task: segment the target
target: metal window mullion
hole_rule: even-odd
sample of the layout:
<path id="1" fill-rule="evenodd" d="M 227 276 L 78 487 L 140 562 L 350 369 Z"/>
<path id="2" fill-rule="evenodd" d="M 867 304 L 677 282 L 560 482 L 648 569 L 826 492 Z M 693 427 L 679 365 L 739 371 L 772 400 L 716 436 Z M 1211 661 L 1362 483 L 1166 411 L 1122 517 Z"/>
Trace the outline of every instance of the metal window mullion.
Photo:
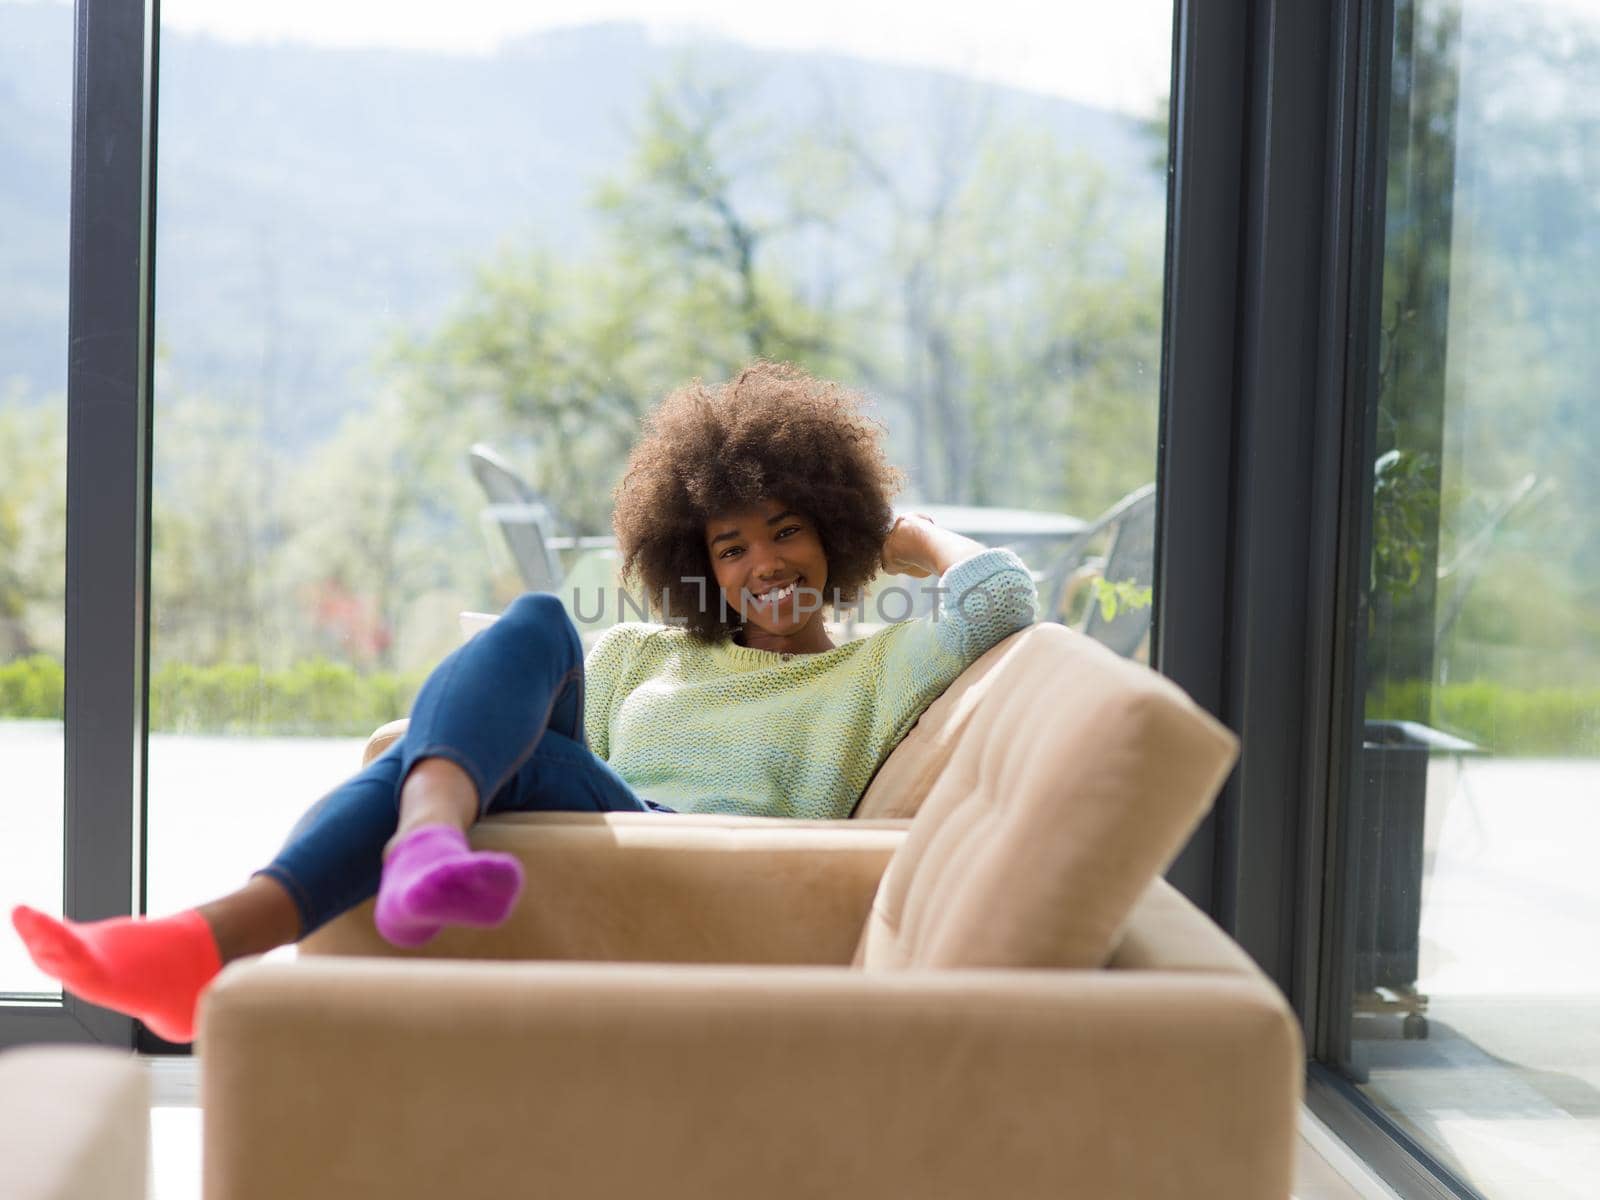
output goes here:
<path id="1" fill-rule="evenodd" d="M 1245 87 L 1249 22 L 1245 6 L 1180 0 L 1175 10 L 1161 395 L 1158 441 L 1158 498 L 1152 662 L 1215 716 L 1225 713 L 1229 555 L 1235 468 L 1236 341 L 1246 103 Z M 1207 818 L 1168 871 L 1169 880 L 1202 908 L 1213 910 L 1216 829 L 1221 813 Z"/>
<path id="2" fill-rule="evenodd" d="M 134 911 L 142 836 L 147 632 L 150 392 L 149 366 L 152 231 L 154 7 L 120 0 L 77 0 L 76 16 L 69 296 L 65 696 L 65 910 L 75 919 L 98 919 Z M 69 998 L 65 1008 L 91 1039 L 131 1046 L 135 1028 L 132 1020 Z"/>
<path id="3" fill-rule="evenodd" d="M 1348 280 L 1340 300 L 1343 319 L 1327 350 L 1342 364 L 1342 374 L 1330 375 L 1326 435 L 1337 438 L 1344 451 L 1336 476 L 1326 483 L 1339 518 L 1332 563 L 1321 583 L 1329 610 L 1325 623 L 1330 647 L 1321 753 L 1312 763 L 1325 781 L 1306 837 L 1305 888 L 1308 906 L 1298 964 L 1313 1059 L 1326 1060 L 1328 1047 L 1347 1030 L 1351 992 L 1347 975 L 1355 897 L 1350 882 L 1345 798 L 1356 785 L 1365 674 L 1360 656 L 1363 587 L 1369 553 L 1374 407 L 1367 403 L 1377 384 L 1378 323 L 1382 278 L 1393 6 L 1391 0 L 1368 0 L 1361 7 L 1359 28 L 1351 31 L 1350 52 L 1360 60 L 1345 113 L 1348 124 Z"/>
<path id="4" fill-rule="evenodd" d="M 1299 1003 L 1311 984 L 1302 968 L 1310 865 L 1304 840 L 1320 808 L 1333 611 L 1319 592 L 1336 564 L 1340 514 L 1335 494 L 1344 455 L 1333 402 L 1342 400 L 1341 298 L 1347 285 L 1349 157 L 1345 105 L 1355 61 L 1345 39 L 1361 0 L 1347 0 L 1330 7 L 1255 0 L 1239 24 L 1242 150 L 1236 215 L 1212 229 L 1178 229 L 1179 237 L 1215 237 L 1233 248 L 1232 277 L 1177 279 L 1176 287 L 1203 290 L 1188 306 L 1231 297 L 1233 325 L 1212 324 L 1234 366 L 1228 395 L 1219 369 L 1203 416 L 1228 428 L 1232 438 L 1227 458 L 1212 451 L 1210 494 L 1211 515 L 1195 546 L 1180 549 L 1175 525 L 1164 528 L 1164 562 L 1177 552 L 1213 560 L 1209 586 L 1220 588 L 1221 600 L 1185 634 L 1198 671 L 1210 665 L 1197 696 L 1242 736 L 1241 762 L 1218 802 L 1211 845 L 1210 911 Z M 1183 648 L 1175 643 L 1190 596 L 1178 577 L 1164 576 L 1162 603 L 1174 611 L 1162 627 L 1164 669 Z M 1195 453 L 1169 420 L 1167 464 Z M 1184 382 L 1174 367 L 1169 405 L 1177 407 Z M 1168 510 L 1182 519 L 1186 498 L 1169 491 Z M 1196 685 L 1168 670 L 1193 692 Z"/>

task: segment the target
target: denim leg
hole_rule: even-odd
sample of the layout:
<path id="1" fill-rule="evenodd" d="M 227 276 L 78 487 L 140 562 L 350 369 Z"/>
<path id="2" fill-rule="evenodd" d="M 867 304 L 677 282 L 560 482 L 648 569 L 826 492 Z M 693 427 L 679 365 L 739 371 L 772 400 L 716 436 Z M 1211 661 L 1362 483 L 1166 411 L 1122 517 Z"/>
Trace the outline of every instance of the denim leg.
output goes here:
<path id="1" fill-rule="evenodd" d="M 583 671 L 581 640 L 555 595 L 534 592 L 516 600 L 498 621 L 449 655 L 432 673 L 418 695 L 406 735 L 370 765 L 318 802 L 299 822 L 275 860 L 261 872 L 284 885 L 301 912 L 302 936 L 376 893 L 381 874 L 381 851 L 398 826 L 398 790 L 411 767 L 423 757 L 444 757 L 460 766 L 479 789 L 480 811 L 549 809 L 657 811 L 660 807 L 641 800 L 582 740 Z M 547 737 L 551 742 L 548 760 L 533 765 L 536 750 Z"/>
<path id="2" fill-rule="evenodd" d="M 401 782 L 420 759 L 440 756 L 462 768 L 476 786 L 481 814 L 529 757 L 547 727 L 580 741 L 583 737 L 583 655 L 580 637 L 557 597 L 549 593 L 528 593 L 518 598 L 496 622 L 453 652 L 429 677 L 416 698 L 403 743 Z"/>
<path id="3" fill-rule="evenodd" d="M 287 890 L 299 911 L 303 937 L 336 916 L 376 894 L 381 876 L 383 847 L 394 834 L 398 823 L 398 786 L 401 775 L 401 747 L 397 742 L 361 771 L 318 801 L 300 818 L 272 863 L 258 873 L 273 879 Z"/>
<path id="4" fill-rule="evenodd" d="M 575 812 L 639 811 L 671 812 L 667 807 L 638 796 L 616 771 L 580 740 L 561 734 L 553 728 L 547 730 L 535 751 L 491 801 L 488 812 L 570 811 Z"/>

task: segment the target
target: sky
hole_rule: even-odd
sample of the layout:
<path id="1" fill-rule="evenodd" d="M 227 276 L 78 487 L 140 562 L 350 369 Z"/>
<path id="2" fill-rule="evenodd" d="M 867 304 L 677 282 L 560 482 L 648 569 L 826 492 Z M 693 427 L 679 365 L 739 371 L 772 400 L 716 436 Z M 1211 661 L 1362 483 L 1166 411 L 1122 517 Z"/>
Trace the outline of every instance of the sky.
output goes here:
<path id="1" fill-rule="evenodd" d="M 289 41 L 334 46 L 376 46 L 491 55 L 503 40 L 534 32 L 602 21 L 632 21 L 648 25 L 665 38 L 701 31 L 764 48 L 831 51 L 877 60 L 939 68 L 1146 117 L 1170 89 L 1172 0 L 958 0 L 812 0 L 803 6 L 759 0 L 452 0 L 446 5 L 433 0 L 161 0 L 162 27 L 236 42 Z M 1600 22 L 1600 0 L 1534 0 L 1532 6 Z M 1474 9 L 1496 0 L 1467 0 Z"/>
<path id="2" fill-rule="evenodd" d="M 489 55 L 502 40 L 535 31 L 603 21 L 623 20 L 647 23 L 666 37 L 699 30 L 764 48 L 835 51 L 871 59 L 944 68 L 992 81 L 1145 115 L 1169 89 L 1172 0 L 987 0 L 979 6 L 968 0 L 811 0 L 805 5 L 763 3 L 758 0 L 452 0 L 447 4 L 409 0 L 161 0 L 162 27 L 235 41 L 290 40 L 324 45 L 404 47 Z"/>

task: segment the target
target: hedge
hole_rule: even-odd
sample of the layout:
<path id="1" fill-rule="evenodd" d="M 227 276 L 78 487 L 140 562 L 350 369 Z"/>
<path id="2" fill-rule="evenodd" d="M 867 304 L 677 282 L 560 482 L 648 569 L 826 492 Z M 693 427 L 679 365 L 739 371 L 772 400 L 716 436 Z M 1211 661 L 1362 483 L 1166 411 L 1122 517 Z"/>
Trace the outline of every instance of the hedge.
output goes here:
<path id="1" fill-rule="evenodd" d="M 35 655 L 0 665 L 0 717 L 61 720 L 64 677 L 62 665 L 48 656 Z"/>
<path id="2" fill-rule="evenodd" d="M 165 732 L 360 736 L 406 712 L 422 677 L 389 673 L 362 674 L 349 667 L 324 660 L 309 660 L 278 672 L 264 672 L 252 666 L 165 664 L 155 672 L 151 685 L 152 729 Z M 1368 717 L 1419 720 L 1475 742 L 1495 754 L 1533 756 L 1600 756 L 1600 688 L 1513 689 L 1487 681 L 1433 686 L 1411 684 L 1387 687 L 1368 704 Z M 38 655 L 0 665 L 0 718 L 61 719 L 63 675 L 61 664 L 48 656 Z"/>
<path id="3" fill-rule="evenodd" d="M 1514 689 L 1486 681 L 1433 685 L 1414 683 L 1386 687 L 1368 704 L 1367 717 L 1418 720 L 1471 741 L 1491 752 L 1511 756 L 1580 757 L 1600 756 L 1600 688 L 1560 688 Z"/>
<path id="4" fill-rule="evenodd" d="M 361 736 L 407 712 L 422 677 L 387 673 L 360 674 L 350 667 L 323 660 L 310 660 L 276 673 L 242 665 L 193 666 L 181 663 L 165 664 L 153 674 L 150 690 L 152 730 L 162 732 Z M 0 665 L 0 718 L 62 719 L 62 665 L 46 656 L 35 656 Z"/>

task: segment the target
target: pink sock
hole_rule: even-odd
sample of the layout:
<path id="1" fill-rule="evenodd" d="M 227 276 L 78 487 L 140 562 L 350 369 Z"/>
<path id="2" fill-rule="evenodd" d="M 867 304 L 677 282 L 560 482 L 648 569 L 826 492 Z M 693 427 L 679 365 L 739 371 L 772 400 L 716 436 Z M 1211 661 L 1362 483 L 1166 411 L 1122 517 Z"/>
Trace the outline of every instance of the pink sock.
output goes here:
<path id="1" fill-rule="evenodd" d="M 446 923 L 485 927 L 497 925 L 509 915 L 523 886 L 521 863 L 512 855 L 495 852 L 473 852 L 463 832 L 448 826 L 424 826 L 403 837 L 394 847 L 384 864 L 374 919 L 382 937 L 400 947 L 417 947 L 431 939 Z"/>
<path id="2" fill-rule="evenodd" d="M 39 969 L 59 981 L 64 989 L 87 1001 L 134 1016 L 167 1041 L 179 1043 L 193 1041 L 195 1010 L 199 995 L 223 965 L 210 926 L 196 909 L 163 918 L 118 918 L 82 923 L 58 919 L 23 905 L 12 909 L 12 923 Z"/>

